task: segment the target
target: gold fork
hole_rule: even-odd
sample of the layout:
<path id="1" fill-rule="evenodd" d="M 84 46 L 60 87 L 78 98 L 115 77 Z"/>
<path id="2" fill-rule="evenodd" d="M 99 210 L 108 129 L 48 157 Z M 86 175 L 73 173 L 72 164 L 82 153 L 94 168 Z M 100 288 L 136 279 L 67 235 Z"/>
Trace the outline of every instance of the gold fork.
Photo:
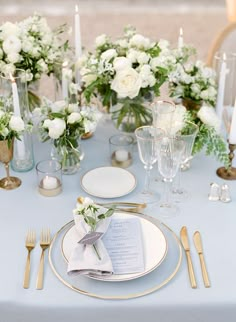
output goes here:
<path id="1" fill-rule="evenodd" d="M 27 233 L 25 243 L 25 247 L 27 248 L 28 252 L 25 269 L 23 285 L 24 288 L 29 288 L 30 269 L 30 254 L 33 249 L 34 249 L 36 241 L 36 234 L 34 230 L 29 230 Z"/>
<path id="2" fill-rule="evenodd" d="M 40 245 L 42 249 L 40 260 L 39 268 L 38 272 L 36 285 L 36 289 L 41 289 L 43 288 L 43 284 L 44 266 L 44 253 L 46 249 L 50 246 L 50 230 L 48 229 L 43 229 L 41 233 L 40 241 Z"/>

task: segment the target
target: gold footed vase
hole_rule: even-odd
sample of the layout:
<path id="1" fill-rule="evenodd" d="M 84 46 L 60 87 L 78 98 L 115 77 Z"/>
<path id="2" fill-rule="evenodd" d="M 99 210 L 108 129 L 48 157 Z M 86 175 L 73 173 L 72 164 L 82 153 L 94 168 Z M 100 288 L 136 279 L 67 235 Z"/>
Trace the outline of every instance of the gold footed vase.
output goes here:
<path id="1" fill-rule="evenodd" d="M 7 176 L 4 178 L 0 180 L 0 188 L 2 188 L 6 190 L 11 190 L 16 188 L 20 186 L 21 185 L 21 181 L 19 178 L 10 176 L 9 170 L 10 162 L 11 161 L 13 157 L 13 153 L 14 141 L 12 140 L 9 147 L 9 143 L 8 140 L 2 140 L 4 141 L 0 141 L 0 162 L 2 162 L 4 164 L 6 171 Z"/>

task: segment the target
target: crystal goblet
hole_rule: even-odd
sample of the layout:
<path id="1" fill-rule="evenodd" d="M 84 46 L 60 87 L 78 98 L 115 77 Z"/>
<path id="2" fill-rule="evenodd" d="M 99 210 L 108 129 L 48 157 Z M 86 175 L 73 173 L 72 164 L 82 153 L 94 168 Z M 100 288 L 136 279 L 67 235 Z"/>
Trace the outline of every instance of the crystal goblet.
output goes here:
<path id="1" fill-rule="evenodd" d="M 176 175 L 179 169 L 184 151 L 185 147 L 185 142 L 178 138 L 164 137 L 161 142 L 158 149 L 158 167 L 161 175 L 162 175 L 165 185 L 165 189 L 164 194 L 160 203 L 160 213 L 162 216 L 167 218 L 172 216 L 177 215 L 179 209 L 173 202 L 171 196 L 171 187 L 173 179 Z"/>
<path id="2" fill-rule="evenodd" d="M 135 133 L 137 140 L 138 150 L 140 159 L 143 164 L 146 171 L 144 188 L 141 194 L 141 199 L 147 203 L 154 202 L 158 200 L 158 195 L 154 192 L 150 190 L 150 174 L 154 164 L 157 162 L 157 149 L 158 141 L 160 141 L 164 134 L 164 131 L 158 128 L 151 126 L 143 126 L 136 129 Z"/>

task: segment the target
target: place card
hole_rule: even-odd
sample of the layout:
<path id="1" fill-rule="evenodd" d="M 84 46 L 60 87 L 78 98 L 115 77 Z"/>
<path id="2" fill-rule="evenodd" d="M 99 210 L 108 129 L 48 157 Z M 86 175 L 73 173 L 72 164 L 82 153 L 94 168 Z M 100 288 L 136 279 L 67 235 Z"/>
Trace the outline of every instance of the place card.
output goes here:
<path id="1" fill-rule="evenodd" d="M 145 268 L 142 238 L 142 231 L 140 222 L 139 218 L 121 219 L 123 218 L 112 218 L 108 229 L 106 233 L 102 239 L 105 246 L 111 259 L 114 271 L 114 274 L 127 274 L 134 273 L 143 272 Z"/>

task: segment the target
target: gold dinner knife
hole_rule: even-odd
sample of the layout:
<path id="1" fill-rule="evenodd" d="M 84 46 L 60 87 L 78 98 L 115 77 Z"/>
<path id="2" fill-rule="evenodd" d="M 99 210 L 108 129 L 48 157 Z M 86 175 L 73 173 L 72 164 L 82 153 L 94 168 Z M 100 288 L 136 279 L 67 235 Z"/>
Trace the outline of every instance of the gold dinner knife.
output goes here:
<path id="1" fill-rule="evenodd" d="M 205 287 L 208 288 L 210 287 L 210 283 L 208 273 L 207 271 L 205 262 L 203 254 L 203 249 L 201 240 L 201 236 L 199 231 L 196 231 L 193 236 L 194 243 L 199 256 L 201 268 L 202 274 L 203 279 Z"/>
<path id="2" fill-rule="evenodd" d="M 191 256 L 190 251 L 189 243 L 188 239 L 187 230 L 186 226 L 183 226 L 180 232 L 180 236 L 183 247 L 185 251 L 187 261 L 189 277 L 192 289 L 193 288 L 197 288 L 197 285 L 194 272 Z"/>

